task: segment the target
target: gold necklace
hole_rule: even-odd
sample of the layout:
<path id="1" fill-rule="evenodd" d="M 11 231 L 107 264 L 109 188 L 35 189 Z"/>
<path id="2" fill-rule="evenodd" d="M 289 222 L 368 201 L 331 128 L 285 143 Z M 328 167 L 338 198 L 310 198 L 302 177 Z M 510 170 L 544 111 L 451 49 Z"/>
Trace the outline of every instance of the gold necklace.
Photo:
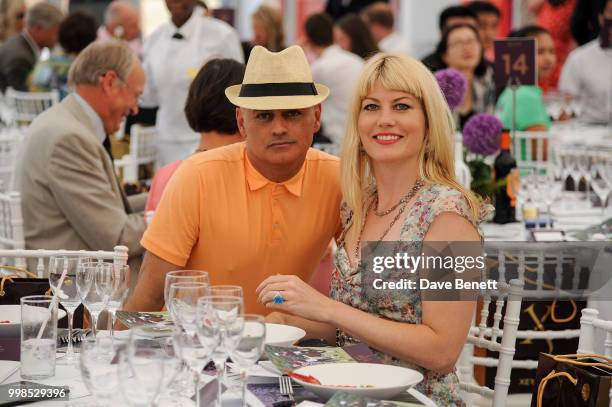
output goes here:
<path id="1" fill-rule="evenodd" d="M 405 210 L 409 201 L 411 200 L 422 187 L 424 185 L 424 181 L 421 179 L 419 179 L 410 190 L 400 201 L 395 207 L 396 209 L 399 204 L 402 204 L 398 212 L 377 242 L 374 248 L 374 251 L 380 243 L 386 236 Z M 367 214 L 372 208 L 375 202 L 378 202 L 376 197 L 370 204 L 366 213 L 366 218 L 363 223 L 360 230 L 356 244 L 355 249 L 355 257 L 357 267 L 360 263 L 361 259 L 360 252 L 361 238 L 366 222 L 367 218 Z"/>
<path id="2" fill-rule="evenodd" d="M 419 183 L 423 181 L 419 179 L 409 191 L 399 200 L 397 204 L 388 209 L 381 212 L 377 212 L 378 202 L 379 204 L 377 191 L 375 191 L 375 201 L 373 213 L 377 216 L 381 217 L 389 214 L 395 210 L 398 206 L 405 203 L 410 200 L 422 185 Z"/>

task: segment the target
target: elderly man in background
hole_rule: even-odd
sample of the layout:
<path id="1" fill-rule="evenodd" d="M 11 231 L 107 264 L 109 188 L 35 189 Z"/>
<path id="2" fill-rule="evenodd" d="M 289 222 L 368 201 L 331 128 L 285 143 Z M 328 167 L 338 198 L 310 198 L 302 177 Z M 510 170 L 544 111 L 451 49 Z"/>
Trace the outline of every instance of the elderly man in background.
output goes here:
<path id="1" fill-rule="evenodd" d="M 266 308 L 257 301 L 256 288 L 266 277 L 276 274 L 297 274 L 308 280 L 319 264 L 331 239 L 339 233 L 340 194 L 338 158 L 309 148 L 320 125 L 321 105 L 330 91 L 323 85 L 313 83 L 309 65 L 301 48 L 294 46 L 274 54 L 260 46 L 255 46 L 250 56 L 242 84 L 228 87 L 225 92 L 230 102 L 237 106 L 236 116 L 239 132 L 246 137 L 246 143 L 238 143 L 193 155 L 183 162 L 168 184 L 154 217 L 141 242 L 147 250 L 137 286 L 125 306 L 125 310 L 158 311 L 164 306 L 164 280 L 167 272 L 183 268 L 209 271 L 211 284 L 242 285 L 244 292 L 245 312 L 266 313 Z"/>
<path id="2" fill-rule="evenodd" d="M 392 8 L 389 4 L 382 2 L 378 2 L 372 4 L 364 9 L 360 14 L 368 26 L 372 35 L 377 43 L 380 50 L 389 53 L 397 53 L 409 56 L 411 52 L 409 43 L 400 33 L 395 30 L 395 20 Z"/>
<path id="3" fill-rule="evenodd" d="M 138 110 L 137 101 L 144 88 L 145 78 L 143 69 L 137 57 L 125 43 L 116 41 L 92 43 L 80 53 L 71 66 L 68 81 L 75 91 L 58 104 L 47 110 L 35 119 L 27 130 L 16 169 L 16 184 L 22 195 L 22 207 L 26 245 L 28 249 L 110 250 L 117 245 L 128 246 L 133 273 L 137 271 L 143 249 L 139 243 L 146 226 L 142 211 L 147 196 L 125 197 L 115 175 L 108 136 L 118 130 L 125 116 Z"/>
<path id="4" fill-rule="evenodd" d="M 0 91 L 3 92 L 9 87 L 22 91 L 27 91 L 27 78 L 38 60 L 41 50 L 46 47 L 53 48 L 57 41 L 59 26 L 63 18 L 61 11 L 56 7 L 47 3 L 39 3 L 27 10 L 24 30 L 10 38 L 0 47 Z"/>
<path id="5" fill-rule="evenodd" d="M 112 39 L 116 39 L 126 41 L 134 52 L 139 56 L 141 51 L 140 28 L 140 17 L 137 8 L 131 4 L 123 0 L 115 0 L 109 4 L 105 11 L 104 18 L 104 24 L 99 27 L 97 34 L 99 40 L 106 41 Z"/>
<path id="6" fill-rule="evenodd" d="M 145 93 L 142 100 L 142 107 L 152 108 L 158 106 L 156 125 L 159 133 L 158 150 L 158 165 L 164 165 L 185 158 L 193 153 L 199 143 L 200 135 L 190 128 L 183 110 L 190 85 L 200 68 L 211 58 L 230 58 L 243 63 L 243 54 L 239 38 L 235 30 L 223 21 L 205 16 L 197 0 L 166 0 L 166 4 L 171 16 L 171 21 L 159 27 L 145 41 L 143 49 L 143 57 L 147 81 Z"/>

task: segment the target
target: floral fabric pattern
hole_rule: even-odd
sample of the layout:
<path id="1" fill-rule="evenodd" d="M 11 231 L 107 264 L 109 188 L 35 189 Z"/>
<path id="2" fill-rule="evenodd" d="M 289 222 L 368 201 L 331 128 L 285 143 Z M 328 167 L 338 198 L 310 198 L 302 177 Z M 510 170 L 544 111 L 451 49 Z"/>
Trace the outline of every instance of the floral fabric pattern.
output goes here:
<path id="1" fill-rule="evenodd" d="M 402 294 L 403 303 L 398 304 L 390 293 L 365 300 L 362 295 L 361 280 L 361 270 L 352 268 L 343 244 L 341 242 L 334 258 L 335 266 L 331 280 L 330 296 L 334 299 L 366 312 L 373 313 L 387 319 L 415 324 L 422 323 L 422 308 L 420 292 L 417 290 Z M 435 217 L 444 212 L 456 213 L 468 220 L 476 227 L 481 219 L 490 215 L 492 209 L 491 205 L 483 205 L 480 210 L 479 219 L 474 219 L 467 201 L 459 191 L 443 185 L 428 184 L 421 189 L 407 215 L 400 233 L 400 241 L 407 242 L 422 242 Z M 419 371 L 424 375 L 424 380 L 415 387 L 441 406 L 462 406 L 463 404 L 459 396 L 459 382 L 456 373 L 440 374 L 373 350 L 384 363 L 404 366 Z M 343 203 L 341 215 L 345 232 L 350 225 L 351 212 L 347 205 Z M 339 346 L 357 341 L 341 331 L 337 333 Z"/>

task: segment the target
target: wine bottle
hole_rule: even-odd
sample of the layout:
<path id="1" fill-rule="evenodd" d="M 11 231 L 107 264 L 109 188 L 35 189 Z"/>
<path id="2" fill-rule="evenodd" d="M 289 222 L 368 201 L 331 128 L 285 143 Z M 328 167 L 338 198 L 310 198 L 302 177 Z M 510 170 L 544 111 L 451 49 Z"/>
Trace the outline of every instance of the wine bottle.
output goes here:
<path id="1" fill-rule="evenodd" d="M 506 183 L 511 182 L 509 176 L 512 169 L 516 167 L 516 162 L 510 150 L 510 135 L 508 130 L 504 130 L 501 136 L 500 151 L 494 162 L 494 179 L 497 181 L 505 179 Z M 500 224 L 504 224 L 516 221 L 515 216 L 515 208 L 513 200 L 508 194 L 508 189 L 505 185 L 498 188 L 494 196 L 495 211 L 494 222 Z"/>

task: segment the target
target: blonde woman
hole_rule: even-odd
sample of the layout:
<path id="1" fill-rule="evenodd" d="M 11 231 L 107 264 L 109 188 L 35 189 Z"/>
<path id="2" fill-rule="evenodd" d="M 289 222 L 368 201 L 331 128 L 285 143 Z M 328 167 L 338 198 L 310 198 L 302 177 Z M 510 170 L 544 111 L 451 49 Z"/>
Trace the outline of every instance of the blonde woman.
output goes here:
<path id="1" fill-rule="evenodd" d="M 379 54 L 370 60 L 362 73 L 350 109 L 348 125 L 341 158 L 341 180 L 344 202 L 342 209 L 344 232 L 336 253 L 329 299 L 294 276 L 279 275 L 268 278 L 258 287 L 259 299 L 271 309 L 284 312 L 271 314 L 270 320 L 304 327 L 311 337 L 323 337 L 341 346 L 348 342 L 365 342 L 387 363 L 399 364 L 421 370 L 426 378 L 417 388 L 439 405 L 461 405 L 455 363 L 465 342 L 475 305 L 474 301 L 421 301 L 421 294 L 415 289 L 402 304 L 383 297 L 376 299 L 376 304 L 364 301 L 361 284 L 360 253 L 361 241 L 480 241 L 478 223 L 485 207 L 454 179 L 452 145 L 453 119 L 435 79 L 425 66 L 411 58 L 397 55 Z"/>
<path id="2" fill-rule="evenodd" d="M 245 60 L 248 60 L 252 46 L 260 45 L 273 52 L 278 52 L 284 49 L 284 37 L 282 16 L 281 12 L 278 8 L 264 4 L 257 8 L 251 17 L 253 34 L 253 39 L 249 42 L 242 44 L 245 55 Z"/>

